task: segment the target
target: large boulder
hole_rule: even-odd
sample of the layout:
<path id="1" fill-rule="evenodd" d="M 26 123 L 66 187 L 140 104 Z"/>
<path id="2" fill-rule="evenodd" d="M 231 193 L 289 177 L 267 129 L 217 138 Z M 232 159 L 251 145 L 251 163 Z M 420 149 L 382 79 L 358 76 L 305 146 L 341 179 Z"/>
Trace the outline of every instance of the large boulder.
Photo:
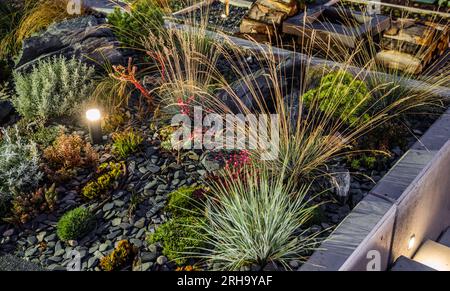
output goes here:
<path id="1" fill-rule="evenodd" d="M 252 111 L 259 111 L 258 100 L 264 100 L 267 109 L 273 111 L 273 97 L 277 90 L 281 90 L 285 96 L 296 95 L 300 94 L 295 89 L 301 88 L 304 74 L 305 66 L 302 60 L 292 55 L 282 60 L 276 69 L 277 71 L 272 74 L 265 69 L 261 69 L 249 76 L 247 80 L 237 80 L 231 84 L 231 90 L 223 90 L 217 93 L 217 98 L 220 100 L 234 113 L 242 113 L 246 111 L 243 107 Z M 292 98 L 293 101 L 286 100 L 286 105 L 290 107 L 296 107 L 293 103 L 297 98 Z M 278 82 L 274 82 L 271 75 L 276 76 Z M 235 100 L 239 97 L 239 101 Z M 280 87 L 275 89 L 275 86 Z"/>
<path id="2" fill-rule="evenodd" d="M 49 26 L 47 30 L 35 36 L 29 38 L 24 41 L 21 55 L 16 66 L 16 70 L 29 70 L 38 60 L 49 57 L 62 55 L 68 58 L 74 56 L 80 59 L 84 62 L 100 67 L 106 60 L 113 64 L 119 64 L 124 63 L 125 59 L 123 53 L 119 47 L 120 45 L 112 30 L 106 27 L 104 18 L 91 15 L 67 20 Z"/>

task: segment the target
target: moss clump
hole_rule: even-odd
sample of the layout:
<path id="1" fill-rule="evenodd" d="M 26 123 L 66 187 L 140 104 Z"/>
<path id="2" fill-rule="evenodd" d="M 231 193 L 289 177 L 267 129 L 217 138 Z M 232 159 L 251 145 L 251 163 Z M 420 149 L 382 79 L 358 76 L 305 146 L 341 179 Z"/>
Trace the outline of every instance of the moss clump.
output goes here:
<path id="1" fill-rule="evenodd" d="M 105 271 L 116 271 L 124 268 L 127 264 L 131 264 L 137 252 L 136 248 L 130 243 L 126 240 L 121 240 L 118 244 L 116 248 L 107 256 L 103 257 L 100 261 L 100 268 Z"/>
<path id="2" fill-rule="evenodd" d="M 134 131 L 132 130 L 129 130 L 113 134 L 113 142 L 114 140 L 113 149 L 114 153 L 118 155 L 119 157 L 124 158 L 128 157 L 130 154 L 135 153 L 143 141 L 143 137 Z"/>
<path id="3" fill-rule="evenodd" d="M 60 239 L 64 241 L 73 240 L 79 239 L 86 234 L 92 229 L 93 225 L 93 216 L 89 210 L 83 207 L 79 207 L 65 213 L 57 223 L 57 234 Z"/>
<path id="4" fill-rule="evenodd" d="M 169 194 L 166 210 L 174 216 L 199 216 L 199 200 L 201 200 L 204 195 L 205 190 L 203 186 L 185 186 L 176 190 Z"/>
<path id="5" fill-rule="evenodd" d="M 198 225 L 203 221 L 199 218 L 190 216 L 192 217 L 178 217 L 170 220 L 162 225 L 152 234 L 148 238 L 148 242 L 151 244 L 159 242 L 163 245 L 163 254 L 169 259 L 180 265 L 185 264 L 188 260 L 187 255 L 204 246 L 203 236 L 199 231 Z"/>
<path id="6" fill-rule="evenodd" d="M 355 157 L 351 159 L 350 166 L 353 170 L 357 170 L 363 167 L 364 168 L 370 170 L 372 170 L 376 168 L 377 166 L 377 158 L 373 156 L 372 156 L 363 155 L 359 157 Z"/>

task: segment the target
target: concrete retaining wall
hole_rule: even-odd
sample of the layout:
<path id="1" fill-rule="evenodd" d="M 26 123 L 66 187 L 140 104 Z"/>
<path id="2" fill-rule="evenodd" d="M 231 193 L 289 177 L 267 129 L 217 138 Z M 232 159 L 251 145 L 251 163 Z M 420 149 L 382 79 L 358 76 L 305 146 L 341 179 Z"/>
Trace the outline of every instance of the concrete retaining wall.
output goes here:
<path id="1" fill-rule="evenodd" d="M 364 198 L 321 246 L 302 267 L 302 271 L 324 270 L 331 271 L 341 270 L 354 271 L 365 271 L 374 257 L 368 256 L 370 250 L 377 250 L 380 256 L 380 270 L 385 270 L 400 256 L 411 257 L 420 245 L 423 240 L 430 239 L 435 240 L 443 230 L 450 226 L 450 141 L 447 137 L 447 143 L 438 151 L 426 151 L 410 150 L 377 185 L 369 195 Z M 413 235 L 416 243 L 409 249 L 409 241 Z M 406 174 L 408 168 L 417 175 Z"/>
<path id="2" fill-rule="evenodd" d="M 393 243 L 391 252 L 392 256 L 391 263 L 401 255 L 408 257 L 412 256 L 422 242 L 428 239 L 436 240 L 442 231 L 450 226 L 450 140 L 434 157 L 433 159 L 405 191 L 396 203 L 397 209 L 397 214 L 393 239 Z M 415 244 L 408 250 L 408 242 L 412 236 L 415 236 Z"/>

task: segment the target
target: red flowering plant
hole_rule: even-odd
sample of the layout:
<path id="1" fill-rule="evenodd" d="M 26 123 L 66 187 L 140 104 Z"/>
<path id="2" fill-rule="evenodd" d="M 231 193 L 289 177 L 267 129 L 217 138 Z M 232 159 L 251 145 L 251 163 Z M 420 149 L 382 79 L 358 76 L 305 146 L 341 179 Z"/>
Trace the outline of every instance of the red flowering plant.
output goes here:
<path id="1" fill-rule="evenodd" d="M 224 167 L 221 171 L 212 174 L 208 177 L 212 183 L 220 184 L 226 187 L 232 183 L 237 180 L 242 180 L 246 179 L 246 167 L 252 164 L 253 159 L 249 150 L 240 150 L 230 153 L 218 152 L 215 158 L 216 160 L 224 163 Z"/>
<path id="2" fill-rule="evenodd" d="M 183 100 L 183 98 L 178 98 L 176 105 L 177 105 L 181 114 L 186 115 L 190 117 L 192 117 L 193 114 L 191 108 L 191 104 L 195 99 L 194 95 L 189 97 L 185 99 L 187 100 Z"/>
<path id="3" fill-rule="evenodd" d="M 153 97 L 145 87 L 141 83 L 137 78 L 137 73 L 138 67 L 134 65 L 131 56 L 128 61 L 128 65 L 129 66 L 125 67 L 121 65 L 116 66 L 112 66 L 114 72 L 110 74 L 111 77 L 117 80 L 130 83 L 144 96 L 148 103 L 151 108 L 153 105 Z M 164 60 L 160 54 L 149 52 L 146 53 L 161 67 L 161 80 L 164 81 L 164 75 L 165 69 Z"/>

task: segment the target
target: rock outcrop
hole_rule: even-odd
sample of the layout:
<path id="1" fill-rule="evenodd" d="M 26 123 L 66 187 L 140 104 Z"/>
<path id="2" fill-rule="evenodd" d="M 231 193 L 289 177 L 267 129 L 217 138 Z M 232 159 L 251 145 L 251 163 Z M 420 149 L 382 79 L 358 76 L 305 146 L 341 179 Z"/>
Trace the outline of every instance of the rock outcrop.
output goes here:
<path id="1" fill-rule="evenodd" d="M 68 58 L 74 56 L 80 59 L 84 62 L 100 67 L 106 60 L 113 64 L 124 63 L 125 59 L 123 53 L 119 47 L 120 45 L 110 28 L 105 27 L 105 19 L 92 15 L 87 16 L 66 20 L 49 26 L 47 30 L 35 36 L 30 37 L 24 41 L 21 55 L 16 66 L 16 70 L 29 70 L 38 60 L 49 57 L 62 55 Z"/>
<path id="2" fill-rule="evenodd" d="M 277 82 L 273 81 L 267 69 L 263 68 L 254 73 L 246 80 L 236 80 L 231 86 L 232 95 L 227 91 L 223 90 L 218 93 L 217 98 L 223 102 L 233 113 L 242 113 L 247 112 L 242 108 L 250 109 L 255 112 L 259 110 L 258 100 L 264 100 L 266 106 L 269 111 L 273 111 L 273 96 L 278 88 L 286 95 L 285 99 L 289 99 L 287 96 L 293 95 L 298 96 L 299 92 L 293 92 L 293 88 L 301 88 L 302 77 L 304 74 L 305 67 L 299 58 L 289 57 L 280 62 L 276 69 L 277 71 L 273 75 L 277 75 Z M 288 107 L 293 111 L 298 110 L 298 104 L 295 104 L 296 98 L 290 100 L 285 100 Z M 235 100 L 239 97 L 239 101 Z"/>

